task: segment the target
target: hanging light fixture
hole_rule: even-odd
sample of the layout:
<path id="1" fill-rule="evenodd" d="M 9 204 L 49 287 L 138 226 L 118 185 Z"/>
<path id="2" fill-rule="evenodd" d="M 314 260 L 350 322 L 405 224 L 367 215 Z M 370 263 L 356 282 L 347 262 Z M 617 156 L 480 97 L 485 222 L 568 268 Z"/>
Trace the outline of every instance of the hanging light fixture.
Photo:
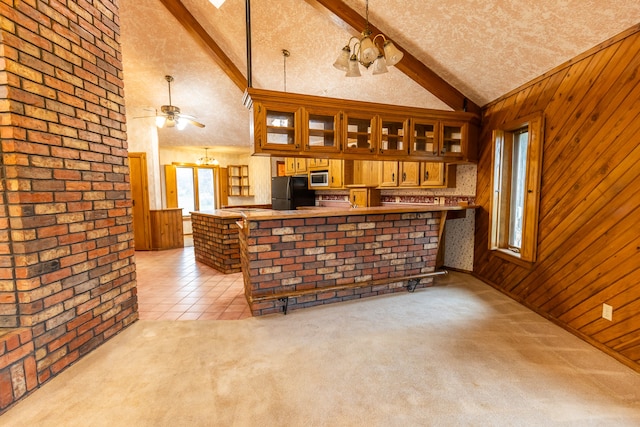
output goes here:
<path id="1" fill-rule="evenodd" d="M 205 155 L 197 160 L 197 164 L 200 165 L 212 165 L 216 166 L 220 164 L 219 163 L 215 158 L 212 158 L 208 157 L 208 148 L 205 148 Z"/>
<path id="2" fill-rule="evenodd" d="M 362 32 L 360 38 L 356 37 L 352 37 L 342 50 L 340 54 L 332 66 L 338 69 L 346 72 L 346 77 L 361 77 L 359 63 L 368 69 L 373 63 L 373 69 L 372 74 L 380 74 L 388 72 L 387 68 L 396 64 L 401 60 L 404 54 L 395 46 L 391 40 L 387 40 L 383 34 L 379 34 L 371 39 L 371 32 L 369 28 L 368 9 L 368 0 L 366 0 L 366 28 Z M 380 37 L 382 45 L 378 45 L 377 41 Z M 351 47 L 351 42 L 356 41 Z"/>

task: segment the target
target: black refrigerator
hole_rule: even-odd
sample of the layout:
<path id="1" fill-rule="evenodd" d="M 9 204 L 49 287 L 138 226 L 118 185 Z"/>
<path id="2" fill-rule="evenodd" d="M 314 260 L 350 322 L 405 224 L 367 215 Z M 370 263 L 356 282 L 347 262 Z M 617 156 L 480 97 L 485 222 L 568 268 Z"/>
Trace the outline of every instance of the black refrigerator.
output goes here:
<path id="1" fill-rule="evenodd" d="M 272 209 L 277 210 L 293 210 L 300 206 L 315 206 L 315 191 L 308 189 L 308 178 L 305 176 L 283 176 L 281 177 L 272 177 Z"/>

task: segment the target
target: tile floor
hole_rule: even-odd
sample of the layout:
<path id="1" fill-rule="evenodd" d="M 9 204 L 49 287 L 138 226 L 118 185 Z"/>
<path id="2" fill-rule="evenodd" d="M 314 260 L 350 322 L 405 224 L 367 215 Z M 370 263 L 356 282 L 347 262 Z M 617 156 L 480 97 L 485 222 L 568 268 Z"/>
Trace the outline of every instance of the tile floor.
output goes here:
<path id="1" fill-rule="evenodd" d="M 137 276 L 139 314 L 140 320 L 234 320 L 252 317 L 244 295 L 242 273 L 225 274 L 195 261 L 193 246 L 183 248 L 161 251 L 137 251 L 135 255 Z"/>

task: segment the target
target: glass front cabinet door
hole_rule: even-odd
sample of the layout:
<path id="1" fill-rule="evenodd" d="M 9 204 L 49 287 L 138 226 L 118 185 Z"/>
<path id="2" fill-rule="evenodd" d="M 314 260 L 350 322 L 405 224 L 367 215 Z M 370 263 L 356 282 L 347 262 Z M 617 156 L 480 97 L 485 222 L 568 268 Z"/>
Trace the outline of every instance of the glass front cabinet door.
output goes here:
<path id="1" fill-rule="evenodd" d="M 343 128 L 344 142 L 343 152 L 357 154 L 372 154 L 376 152 L 375 135 L 375 126 L 377 122 L 377 118 L 375 115 L 357 114 L 350 115 L 344 114 L 344 124 Z"/>
<path id="2" fill-rule="evenodd" d="M 468 128 L 468 124 L 464 122 L 460 122 L 442 121 L 440 128 L 441 135 L 440 152 L 440 156 L 444 156 L 448 158 L 461 158 L 465 157 Z"/>
<path id="3" fill-rule="evenodd" d="M 339 152 L 341 149 L 339 127 L 340 114 L 334 112 L 311 109 L 306 108 L 303 114 L 303 142 L 305 151 L 318 152 Z"/>
<path id="4" fill-rule="evenodd" d="M 380 124 L 380 142 L 379 153 L 382 155 L 389 155 L 400 156 L 409 154 L 408 143 L 408 128 L 409 120 L 402 118 L 397 118 L 386 116 L 381 116 L 379 120 Z"/>
<path id="5" fill-rule="evenodd" d="M 436 120 L 431 121 L 427 120 L 416 120 L 412 120 L 411 132 L 410 153 L 416 156 L 423 157 L 433 157 L 438 156 L 439 148 L 439 143 L 438 139 L 439 133 L 439 122 Z"/>
<path id="6" fill-rule="evenodd" d="M 262 150 L 290 151 L 300 150 L 300 142 L 299 109 L 294 107 L 279 106 L 272 108 L 263 104 L 254 105 L 254 129 L 256 141 Z"/>

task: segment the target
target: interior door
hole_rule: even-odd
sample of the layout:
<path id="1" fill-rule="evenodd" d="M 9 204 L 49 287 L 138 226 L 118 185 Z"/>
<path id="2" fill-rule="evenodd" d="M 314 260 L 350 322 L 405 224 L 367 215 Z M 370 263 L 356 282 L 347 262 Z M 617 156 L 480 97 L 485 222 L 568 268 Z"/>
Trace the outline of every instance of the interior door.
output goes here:
<path id="1" fill-rule="evenodd" d="M 133 204 L 133 225 L 135 250 L 151 250 L 151 229 L 150 224 L 149 201 L 147 172 L 146 153 L 139 153 L 133 152 L 128 154 L 129 161 L 130 177 L 131 193 Z"/>

